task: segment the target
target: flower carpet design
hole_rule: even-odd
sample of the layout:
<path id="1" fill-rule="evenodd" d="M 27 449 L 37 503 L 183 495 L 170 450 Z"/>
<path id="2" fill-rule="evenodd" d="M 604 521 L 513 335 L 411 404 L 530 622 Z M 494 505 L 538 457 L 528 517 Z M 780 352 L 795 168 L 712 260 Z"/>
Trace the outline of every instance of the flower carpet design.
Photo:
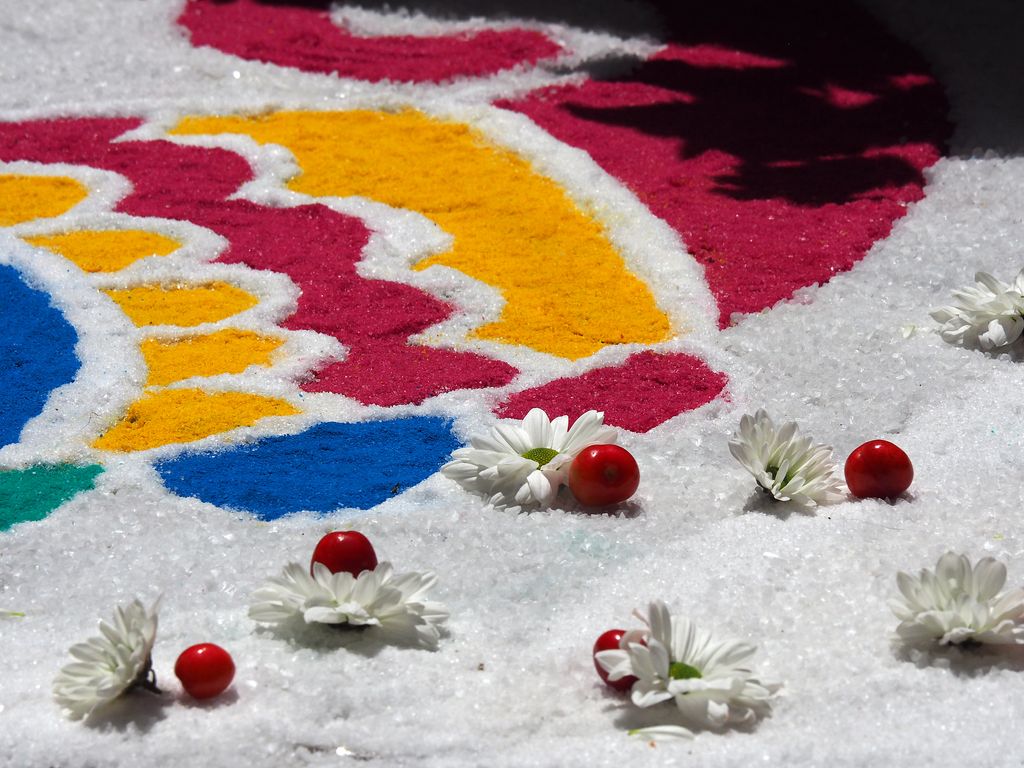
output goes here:
<path id="1" fill-rule="evenodd" d="M 625 79 L 590 80 L 504 101 L 484 113 L 452 107 L 366 109 L 144 119 L 89 117 L 0 124 L 0 160 L 32 173 L 0 176 L 5 225 L 32 247 L 66 258 L 121 311 L 135 329 L 133 394 L 95 435 L 78 435 L 93 467 L 109 452 L 149 452 L 168 489 L 270 518 L 300 509 L 366 508 L 434 473 L 455 444 L 442 407 L 420 416 L 414 407 L 446 393 L 481 390 L 500 417 L 519 417 L 540 404 L 577 417 L 590 407 L 604 408 L 611 424 L 642 433 L 720 396 L 728 378 L 677 345 L 694 331 L 706 338 L 735 311 L 754 311 L 852 264 L 920 192 L 920 170 L 936 159 L 942 128 L 932 81 L 903 53 L 858 76 L 863 88 L 808 89 L 791 63 L 814 62 L 816 77 L 841 60 L 812 44 L 785 59 L 726 52 L 721 46 L 680 39 Z M 383 77 L 420 82 L 485 76 L 573 56 L 544 27 L 425 37 L 352 36 L 318 4 L 189 2 L 178 21 L 196 43 L 277 65 L 374 81 Z M 757 149 L 726 133 L 708 144 L 709 133 L 670 142 L 651 131 L 655 119 L 683 138 L 704 119 L 727 124 L 741 105 L 729 95 L 760 77 L 802 117 L 830 116 L 809 161 L 797 156 L 790 123 L 771 125 Z M 35 399 L 9 388 L 19 407 L 7 412 L 7 444 L 42 410 L 42 398 L 74 377 L 73 331 L 56 313 L 50 333 L 63 329 L 65 341 L 26 341 L 62 349 L 65 362 L 34 378 Z M 622 218 L 625 188 L 639 195 L 628 215 L 668 221 L 697 260 L 663 281 L 653 264 L 681 245 L 669 229 L 653 244 Z M 400 418 L 332 422 L 309 414 L 305 392 L 370 406 L 405 407 Z M 356 477 L 322 479 L 334 492 L 310 489 L 300 465 L 310 450 L 358 457 Z M 88 181 L 51 170 L 83 168 L 112 185 L 103 223 L 82 222 L 75 207 L 96 196 Z M 419 457 L 367 485 L 377 473 L 369 424 L 391 445 Z M 774 237 L 759 238 L 757 254 L 741 244 L 745 231 L 765 227 L 798 248 L 789 271 L 769 252 Z M 613 176 L 589 185 L 577 164 L 550 161 L 577 145 Z M 866 109 L 884 115 L 905 134 L 900 143 L 859 133 Z M 420 57 L 452 67 L 405 70 L 388 55 L 395 45 L 420 46 Z M 721 32 L 728 20 L 711 16 L 691 36 Z M 261 477 L 276 470 L 281 492 L 263 493 Z M 699 95 L 714 72 L 716 101 Z M 857 185 L 834 192 L 833 176 Z M 857 20 L 855 34 L 874 34 Z"/>
<path id="2" fill-rule="evenodd" d="M 409 110 L 397 114 L 365 111 L 286 113 L 260 118 L 183 118 L 162 138 L 136 139 L 154 127 L 122 120 L 51 121 L 0 126 L 12 147 L 0 153 L 13 166 L 46 169 L 84 166 L 128 182 L 128 192 L 100 228 L 66 213 L 88 196 L 87 184 L 51 175 L 9 177 L 4 187 L 11 200 L 33 195 L 55 205 L 49 189 L 59 181 L 69 191 L 65 210 L 25 212 L 10 230 L 30 245 L 69 260 L 120 311 L 135 330 L 139 392 L 88 446 L 97 452 L 149 452 L 169 490 L 271 518 L 302 509 L 326 512 L 342 507 L 368 508 L 433 473 L 456 445 L 444 418 L 420 416 L 333 425 L 324 421 L 303 433 L 303 391 L 350 398 L 368 405 L 414 405 L 446 391 L 507 385 L 519 370 L 537 367 L 533 353 L 573 362 L 609 348 L 656 347 L 708 322 L 692 308 L 676 307 L 675 326 L 608 236 L 616 227 L 586 211 L 601 201 L 573 201 L 562 187 L 467 125 Z M 727 380 L 697 359 L 668 348 L 653 356 L 645 352 L 571 380 L 564 398 L 569 411 L 587 399 L 607 401 L 619 425 L 641 431 L 716 397 Z M 383 270 L 415 272 L 443 264 L 489 285 L 505 299 L 492 322 L 436 324 L 457 313 L 456 307 L 402 284 L 365 279 L 355 269 L 373 237 L 363 222 L 314 200 L 365 200 L 412 218 L 435 242 L 396 265 L 381 258 Z M 293 195 L 283 207 L 227 198 L 247 176 L 222 148 L 172 143 L 172 136 L 233 137 L 240 134 L 290 149 L 301 171 L 280 190 L 272 173 L 256 195 Z M 640 419 L 609 391 L 622 383 L 655 405 Z M 473 173 L 480 182 L 450 190 L 432 183 L 437 167 L 460 176 Z M 326 452 L 337 459 L 313 480 L 304 472 L 305 457 Z M 567 269 L 580 275 L 553 303 L 550 288 Z M 502 413 L 510 413 L 532 393 L 514 390 Z M 634 243 L 625 254 L 638 260 L 651 257 L 651 247 Z M 197 242 L 160 233 L 183 225 Z M 241 446 L 218 442 L 218 435 L 242 434 Z M 262 488 L 267 472 L 275 473 L 277 492 Z M 410 460 L 394 463 L 386 450 L 400 450 Z M 394 309 L 383 314 L 367 311 L 383 302 Z M 630 307 L 629 313 L 608 312 L 608 305 Z M 260 148 L 245 149 L 256 163 Z M 224 266 L 202 266 L 214 258 Z"/>
<path id="3" fill-rule="evenodd" d="M 874 1 L 690 4 L 609 0 L 584 4 L 421 2 L 394 4 L 288 0 L 58 0 L 14 13 L 0 29 L 0 641 L 11 663 L 0 702 L 0 765 L 150 765 L 182 759 L 182 734 L 205 741 L 211 766 L 365 761 L 398 765 L 673 763 L 728 765 L 779 759 L 794 765 L 955 762 L 969 749 L 991 759 L 1011 717 L 1023 622 L 1013 464 L 1020 452 L 1021 283 L 1019 162 L 980 151 L 974 94 L 919 6 Z"/>
<path id="4" fill-rule="evenodd" d="M 82 272 L 67 268 L 56 295 L 91 289 L 109 298 L 124 317 L 118 328 L 91 330 L 121 336 L 136 368 L 123 384 L 140 391 L 94 434 L 63 435 L 93 458 L 115 453 L 157 451 L 168 446 L 193 443 L 303 413 L 295 393 L 285 397 L 250 391 L 274 385 L 258 380 L 248 387 L 229 378 L 257 368 L 272 369 L 277 351 L 291 338 L 292 356 L 330 357 L 329 348 L 312 334 L 287 333 L 274 325 L 292 288 L 278 279 L 278 291 L 244 267 L 219 271 L 226 279 L 204 279 L 201 261 L 166 271 L 168 261 L 185 243 L 146 229 L 92 229 L 80 216 L 65 221 L 59 218 L 87 198 L 87 186 L 72 178 L 10 174 L 3 186 L 12 200 L 40 199 L 40 207 L 8 213 L 8 222 L 23 241 L 69 260 Z M 190 495 L 205 496 L 271 518 L 300 509 L 329 511 L 341 506 L 365 507 L 388 497 L 390 488 L 413 485 L 434 469 L 456 444 L 443 419 L 422 417 L 375 422 L 376 431 L 365 424 L 321 425 L 309 430 L 244 448 L 246 470 L 209 481 L 233 452 L 220 449 L 196 466 L 197 456 L 191 455 L 187 483 L 180 473 L 180 459 L 156 462 L 169 487 Z M 33 323 L 14 315 L 10 320 L 12 341 L 23 335 L 6 353 L 11 356 L 7 442 L 16 453 L 21 428 L 36 416 L 53 431 L 62 428 L 43 406 L 51 390 L 72 382 L 78 370 L 74 329 L 44 295 L 23 283 L 16 268 L 5 267 L 14 311 L 22 310 Z M 329 470 L 319 484 L 304 476 L 279 484 L 291 500 L 274 504 L 244 485 L 246 471 L 266 472 L 268 461 L 284 480 L 289 459 L 336 450 L 358 439 L 364 446 L 385 440 L 392 448 L 407 445 L 408 460 L 382 479 L 377 477 L 384 455 L 379 450 L 360 457 L 361 472 L 335 483 Z M 2 476 L 11 496 L 9 523 L 40 517 L 81 487 L 89 487 L 97 469 L 34 465 L 26 470 L 14 469 Z M 50 190 L 57 184 L 74 192 L 57 207 Z M 114 221 L 133 226 L 153 225 L 148 218 L 122 217 Z M 141 267 L 132 272 L 127 268 L 146 257 L 154 280 Z M 346 451 L 348 459 L 358 458 L 358 448 Z M 65 491 L 49 491 L 54 482 Z"/>

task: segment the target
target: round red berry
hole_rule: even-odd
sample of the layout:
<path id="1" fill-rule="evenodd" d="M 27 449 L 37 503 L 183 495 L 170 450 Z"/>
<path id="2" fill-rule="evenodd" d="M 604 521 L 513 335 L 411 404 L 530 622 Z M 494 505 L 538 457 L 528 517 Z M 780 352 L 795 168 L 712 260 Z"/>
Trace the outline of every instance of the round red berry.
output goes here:
<path id="1" fill-rule="evenodd" d="M 362 571 L 375 569 L 378 563 L 377 556 L 371 543 L 364 535 L 356 531 L 334 531 L 321 538 L 314 550 L 310 566 L 311 574 L 313 564 L 319 562 L 328 568 L 332 573 L 347 572 L 357 577 Z"/>
<path id="2" fill-rule="evenodd" d="M 863 444 L 854 450 L 847 459 L 844 471 L 847 484 L 852 494 L 859 498 L 878 498 L 889 499 L 897 497 L 909 488 L 913 480 L 914 472 L 910 459 L 904 451 L 893 443 L 883 440 L 873 440 Z"/>
<path id="3" fill-rule="evenodd" d="M 568 481 L 571 491 L 578 501 L 584 505 L 597 507 L 620 503 L 631 497 L 638 487 L 640 476 L 638 465 L 634 458 L 626 449 L 614 444 L 599 444 L 584 448 L 575 458 L 570 467 Z"/>
<path id="4" fill-rule="evenodd" d="M 174 672 L 189 695 L 197 699 L 206 699 L 214 697 L 226 690 L 231 683 L 235 673 L 235 666 L 230 654 L 220 646 L 210 643 L 203 643 L 189 647 L 179 655 L 175 665 Z"/>
<path id="5" fill-rule="evenodd" d="M 593 647 L 594 664 L 598 674 L 604 683 L 613 688 L 620 691 L 628 691 L 637 680 L 636 676 L 627 676 L 615 681 L 610 681 L 607 673 L 597 661 L 596 654 L 601 651 L 612 650 L 619 650 L 621 637 L 625 634 L 625 630 L 619 629 L 610 629 L 599 636 Z"/>

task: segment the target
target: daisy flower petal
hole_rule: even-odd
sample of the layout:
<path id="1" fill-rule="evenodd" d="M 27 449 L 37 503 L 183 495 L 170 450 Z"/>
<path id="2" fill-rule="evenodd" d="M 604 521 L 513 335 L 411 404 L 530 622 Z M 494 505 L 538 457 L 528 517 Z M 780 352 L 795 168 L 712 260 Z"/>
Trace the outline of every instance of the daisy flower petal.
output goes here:
<path id="1" fill-rule="evenodd" d="M 671 725 L 660 725 L 643 728 L 633 729 L 628 732 L 630 736 L 656 741 L 658 740 L 681 739 L 690 739 L 694 738 L 693 732 L 681 726 Z"/>
<path id="2" fill-rule="evenodd" d="M 581 415 L 567 432 L 559 451 L 574 457 L 582 450 L 590 445 L 601 444 L 614 444 L 617 439 L 617 433 L 615 429 L 603 424 L 604 413 L 590 410 Z"/>
<path id="3" fill-rule="evenodd" d="M 608 674 L 608 679 L 612 681 L 617 681 L 632 674 L 629 654 L 624 650 L 614 650 L 599 651 L 594 657 L 598 663 Z"/>

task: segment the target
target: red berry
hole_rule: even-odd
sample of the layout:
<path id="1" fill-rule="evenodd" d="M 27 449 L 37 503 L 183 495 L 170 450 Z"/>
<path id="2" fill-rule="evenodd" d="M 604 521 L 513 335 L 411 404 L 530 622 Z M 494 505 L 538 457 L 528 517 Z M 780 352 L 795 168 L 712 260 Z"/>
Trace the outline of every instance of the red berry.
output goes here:
<path id="1" fill-rule="evenodd" d="M 847 459 L 844 471 L 847 484 L 852 494 L 859 498 L 896 498 L 909 488 L 914 476 L 913 467 L 909 458 L 905 452 L 893 443 L 883 440 L 873 440 L 863 444 L 854 450 Z"/>
<path id="2" fill-rule="evenodd" d="M 326 566 L 332 573 L 347 572 L 357 577 L 362 571 L 375 569 L 378 563 L 377 556 L 371 543 L 364 535 L 356 531 L 336 531 L 327 534 L 320 540 L 314 550 L 310 566 L 311 574 L 313 563 L 319 562 Z"/>
<path id="3" fill-rule="evenodd" d="M 596 507 L 614 504 L 624 501 L 633 495 L 639 484 L 639 469 L 634 457 L 625 449 L 615 444 L 600 444 L 584 448 L 576 457 L 570 466 L 568 482 L 573 494 L 583 505 Z"/>
<path id="4" fill-rule="evenodd" d="M 175 665 L 174 672 L 189 695 L 196 699 L 207 699 L 220 695 L 231 683 L 235 673 L 235 666 L 230 654 L 220 646 L 210 643 L 192 645 L 180 654 Z"/>
<path id="5" fill-rule="evenodd" d="M 628 676 L 615 681 L 609 681 L 607 672 L 601 667 L 596 658 L 596 654 L 601 651 L 612 650 L 619 650 L 621 637 L 625 634 L 625 630 L 619 629 L 611 629 L 599 636 L 593 647 L 594 663 L 596 669 L 603 682 L 614 689 L 621 691 L 628 691 L 637 680 L 636 676 Z"/>

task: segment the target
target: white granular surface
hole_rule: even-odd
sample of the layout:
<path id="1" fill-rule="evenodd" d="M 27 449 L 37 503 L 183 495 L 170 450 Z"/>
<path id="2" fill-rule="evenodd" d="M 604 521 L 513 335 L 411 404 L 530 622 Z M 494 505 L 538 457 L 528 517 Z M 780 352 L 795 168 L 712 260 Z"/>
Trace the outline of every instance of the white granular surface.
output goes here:
<path id="1" fill-rule="evenodd" d="M 315 541 L 339 521 L 302 515 L 267 524 L 164 492 L 144 462 L 126 462 L 45 520 L 0 535 L 0 607 L 26 612 L 23 619 L 0 621 L 0 764 L 7 766 L 150 766 L 539 765 L 1020 765 L 1016 732 L 1024 713 L 1024 653 L 909 655 L 892 647 L 894 573 L 930 565 L 947 549 L 1005 560 L 1012 585 L 1024 579 L 1021 463 L 1024 458 L 1024 370 L 1021 363 L 953 348 L 929 332 L 903 338 L 903 325 L 931 326 L 927 313 L 981 269 L 1008 280 L 1024 265 L 1024 158 L 1024 112 L 1017 44 L 1021 14 L 1006 2 L 941 13 L 925 2 L 872 2 L 870 6 L 925 55 L 948 88 L 955 130 L 951 154 L 928 172 L 927 196 L 850 272 L 721 332 L 705 322 L 687 343 L 730 377 L 732 396 L 623 441 L 642 462 L 643 480 L 632 517 L 495 513 L 438 475 L 353 521 L 400 570 L 435 570 L 440 580 L 435 596 L 451 608 L 450 631 L 437 653 L 345 642 L 329 631 L 296 637 L 256 627 L 246 616 L 247 596 L 288 560 L 306 560 Z M 538 69 L 442 88 L 373 86 L 284 70 L 189 46 L 172 24 L 182 4 L 171 0 L 52 0 L 35 4 L 0 0 L 0 120 L 70 114 L 159 114 L 273 105 L 309 106 L 410 99 L 455 111 L 566 76 Z M 770 718 L 749 729 L 652 746 L 625 736 L 630 711 L 598 682 L 591 665 L 590 644 L 606 627 L 634 625 L 629 612 L 655 597 L 726 634 L 758 644 L 758 673 L 786 683 Z M 840 461 L 862 441 L 878 436 L 898 442 L 915 461 L 916 477 L 908 499 L 841 503 L 810 514 L 762 505 L 725 445 L 741 414 L 763 406 L 833 446 Z M 70 645 L 86 638 L 117 604 L 164 595 L 154 664 L 167 695 L 133 694 L 88 725 L 65 720 L 52 700 L 49 689 Z M 201 706 L 183 697 L 171 670 L 179 650 L 206 640 L 229 648 L 239 668 L 232 691 Z M 616 36 L 588 31 L 576 16 L 565 33 L 584 59 L 616 49 L 644 51 L 637 28 Z M 653 252 L 636 256 L 652 271 L 681 269 L 656 251 L 665 225 L 649 221 Z M 352 17 L 365 29 L 381 32 L 410 20 L 361 10 Z M 486 427 L 486 406 L 463 408 L 457 425 L 462 435 Z M 568 152 L 560 172 L 568 185 L 592 171 L 587 159 Z M 533 139 L 514 121 L 492 128 L 511 145 Z M 707 289 L 691 287 L 698 306 Z"/>

